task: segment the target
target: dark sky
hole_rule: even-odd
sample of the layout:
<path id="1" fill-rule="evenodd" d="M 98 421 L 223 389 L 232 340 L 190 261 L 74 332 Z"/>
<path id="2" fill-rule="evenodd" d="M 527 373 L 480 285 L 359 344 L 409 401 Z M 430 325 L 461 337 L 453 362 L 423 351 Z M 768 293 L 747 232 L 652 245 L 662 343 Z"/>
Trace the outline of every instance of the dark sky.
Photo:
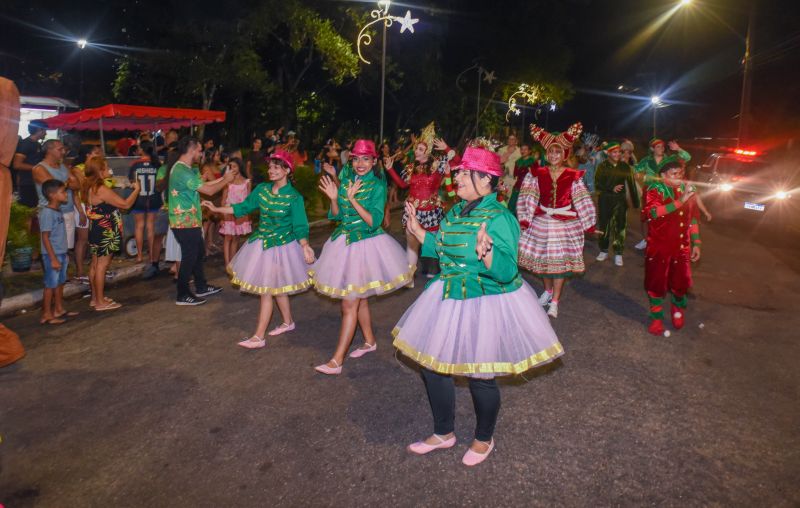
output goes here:
<path id="1" fill-rule="evenodd" d="M 552 128 L 562 128 L 576 120 L 582 120 L 588 129 L 616 135 L 652 129 L 652 115 L 646 101 L 651 94 L 660 93 L 669 106 L 658 111 L 659 120 L 672 135 L 725 136 L 735 135 L 741 85 L 740 67 L 749 12 L 749 0 L 696 0 L 648 33 L 648 29 L 677 3 L 672 0 L 599 0 L 507 1 L 446 0 L 437 2 L 393 3 L 392 11 L 401 16 L 408 7 L 421 19 L 414 36 L 391 35 L 390 52 L 424 52 L 433 44 L 440 46 L 443 75 L 450 79 L 477 58 L 503 80 L 516 81 L 538 72 L 555 73 L 563 71 L 577 91 L 575 98 L 547 118 Z M 76 97 L 80 71 L 79 52 L 73 43 L 48 36 L 48 31 L 73 37 L 89 34 L 92 40 L 107 44 L 147 46 L 147 40 L 131 41 L 131 22 L 140 30 L 147 16 L 160 16 L 163 2 L 150 0 L 117 1 L 5 0 L 0 37 L 0 73 L 22 82 L 22 93 Z M 800 112 L 796 98 L 800 96 L 800 1 L 758 1 L 753 29 L 755 62 L 753 100 L 756 130 L 764 135 L 800 129 Z M 95 50 L 84 54 L 86 88 L 96 97 L 107 91 L 113 78 L 114 55 Z M 622 83 L 643 99 L 611 96 Z M 209 16 L 225 16 L 224 4 L 207 2 Z M 36 76 L 63 72 L 59 84 Z M 408 70 L 407 79 L 413 79 L 413 70 Z M 475 90 L 465 85 L 466 94 Z"/>

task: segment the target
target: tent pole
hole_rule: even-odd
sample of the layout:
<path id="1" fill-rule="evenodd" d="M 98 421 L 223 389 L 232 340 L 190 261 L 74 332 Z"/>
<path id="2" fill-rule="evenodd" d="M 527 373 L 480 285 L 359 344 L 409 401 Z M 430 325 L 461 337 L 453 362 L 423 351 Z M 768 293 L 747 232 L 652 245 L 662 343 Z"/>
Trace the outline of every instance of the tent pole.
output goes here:
<path id="1" fill-rule="evenodd" d="M 106 149 L 104 136 L 103 127 L 103 122 L 102 118 L 99 118 L 98 122 L 99 126 L 100 140 L 101 146 L 101 150 L 104 156 L 106 156 Z"/>

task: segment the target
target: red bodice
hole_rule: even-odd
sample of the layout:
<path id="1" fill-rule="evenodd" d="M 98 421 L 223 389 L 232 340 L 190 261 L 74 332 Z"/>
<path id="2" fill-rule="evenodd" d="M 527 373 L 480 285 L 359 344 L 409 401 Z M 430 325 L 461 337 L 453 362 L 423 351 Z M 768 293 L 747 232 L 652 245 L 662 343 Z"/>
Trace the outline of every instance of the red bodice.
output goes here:
<path id="1" fill-rule="evenodd" d="M 661 217 L 653 219 L 651 214 L 652 210 L 680 200 L 682 193 L 680 187 L 673 188 L 674 198 L 665 197 L 658 189 L 652 188 L 648 189 L 644 198 L 643 212 L 647 215 L 647 256 L 660 255 L 675 255 L 681 252 L 690 252 L 691 241 L 690 236 L 691 221 L 696 215 L 695 200 L 691 200 L 681 206 L 676 210 Z"/>
<path id="2" fill-rule="evenodd" d="M 570 168 L 566 168 L 554 182 L 551 176 L 549 169 L 545 166 L 537 166 L 532 170 L 532 174 L 537 177 L 539 186 L 539 206 L 535 212 L 535 215 L 545 215 L 546 213 L 541 207 L 556 209 L 568 207 L 568 210 L 576 212 L 573 204 L 572 187 L 574 182 L 582 178 L 584 171 L 582 171 Z M 552 217 L 561 220 L 573 220 L 575 215 L 565 215 L 553 214 Z"/>

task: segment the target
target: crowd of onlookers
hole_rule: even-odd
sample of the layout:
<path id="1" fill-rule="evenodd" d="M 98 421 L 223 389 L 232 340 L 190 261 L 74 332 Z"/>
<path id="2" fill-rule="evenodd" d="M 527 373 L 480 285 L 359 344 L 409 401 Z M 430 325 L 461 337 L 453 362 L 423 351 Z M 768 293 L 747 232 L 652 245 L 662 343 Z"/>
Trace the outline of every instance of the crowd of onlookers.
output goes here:
<path id="1" fill-rule="evenodd" d="M 124 249 L 123 211 L 129 215 L 127 236 L 134 238 L 136 262 L 147 264 L 141 277 L 148 279 L 158 276 L 163 252 L 165 261 L 172 263 L 171 272 L 177 282 L 181 261 L 181 244 L 174 234 L 168 211 L 170 170 L 180 159 L 181 138 L 177 131 L 171 130 L 154 135 L 147 131 L 120 138 L 103 150 L 99 145 L 90 143 L 67 144 L 57 139 L 46 139 L 46 125 L 33 120 L 28 127 L 29 136 L 20 139 L 12 163 L 12 179 L 16 202 L 37 210 L 29 226 L 31 233 L 40 236 L 40 260 L 44 273 L 44 306 L 41 320 L 43 324 L 60 324 L 73 315 L 63 308 L 63 291 L 70 265 L 74 266 L 73 281 L 87 285 L 91 293 L 90 307 L 97 311 L 117 310 L 121 304 L 106 296 L 104 289 L 105 280 L 114 276 L 108 269 L 113 256 Z M 217 191 L 201 195 L 205 198 L 228 205 L 243 201 L 254 187 L 264 180 L 265 161 L 276 148 L 287 150 L 299 165 L 307 162 L 295 132 L 282 128 L 267 130 L 263 136 L 253 136 L 250 149 L 224 151 L 210 136 L 198 145 L 200 155 L 189 164 L 202 182 L 221 182 L 225 173 L 231 173 Z M 213 214 L 204 209 L 201 226 L 203 255 L 222 251 L 227 265 L 252 228 L 249 219 Z M 130 159 L 111 159 L 104 154 L 111 154 Z"/>

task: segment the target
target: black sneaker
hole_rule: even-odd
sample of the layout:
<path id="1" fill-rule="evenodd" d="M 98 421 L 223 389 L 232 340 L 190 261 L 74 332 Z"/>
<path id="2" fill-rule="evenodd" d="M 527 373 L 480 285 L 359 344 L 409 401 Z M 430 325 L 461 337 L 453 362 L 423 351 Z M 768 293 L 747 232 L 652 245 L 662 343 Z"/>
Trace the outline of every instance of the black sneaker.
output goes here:
<path id="1" fill-rule="evenodd" d="M 196 291 L 196 295 L 200 297 L 203 297 L 216 294 L 222 291 L 221 287 L 214 286 L 209 284 L 204 291 Z"/>
<path id="2" fill-rule="evenodd" d="M 146 268 L 141 277 L 142 279 L 147 280 L 154 278 L 159 274 L 159 272 L 158 268 L 157 268 L 151 264 Z"/>
<path id="3" fill-rule="evenodd" d="M 205 299 L 190 295 L 176 300 L 176 305 L 181 306 L 195 306 L 204 304 L 206 301 Z"/>

